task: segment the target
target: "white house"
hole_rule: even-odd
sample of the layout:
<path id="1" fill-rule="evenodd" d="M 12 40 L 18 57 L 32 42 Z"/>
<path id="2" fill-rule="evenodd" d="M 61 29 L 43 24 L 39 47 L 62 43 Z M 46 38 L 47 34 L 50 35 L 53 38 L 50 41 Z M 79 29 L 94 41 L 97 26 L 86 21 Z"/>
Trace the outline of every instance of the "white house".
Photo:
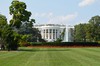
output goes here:
<path id="1" fill-rule="evenodd" d="M 64 37 L 63 38 L 64 43 L 66 40 L 66 25 L 54 24 L 42 24 L 38 25 L 34 25 L 34 28 L 40 29 L 39 30 L 41 34 L 42 38 L 49 42 L 52 42 L 57 40 L 58 37 L 59 39 L 63 32 Z M 65 28 L 65 32 L 64 30 Z"/>

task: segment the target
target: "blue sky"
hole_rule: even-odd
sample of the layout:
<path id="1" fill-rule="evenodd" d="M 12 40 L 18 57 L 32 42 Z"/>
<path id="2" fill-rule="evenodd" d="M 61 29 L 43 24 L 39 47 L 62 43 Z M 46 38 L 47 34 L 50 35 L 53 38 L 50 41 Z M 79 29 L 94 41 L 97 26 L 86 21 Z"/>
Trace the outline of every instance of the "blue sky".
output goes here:
<path id="1" fill-rule="evenodd" d="M 100 15 L 100 0 L 19 0 L 25 2 L 27 6 L 27 10 L 32 12 L 32 14 L 31 18 L 34 18 L 36 20 L 36 24 L 44 24 L 48 23 L 57 24 L 64 24 L 68 26 L 69 25 L 73 25 L 71 26 L 81 23 L 87 23 L 90 18 L 97 15 Z M 0 0 L 0 14 L 2 14 L 6 16 L 8 20 L 8 22 L 11 18 L 11 16 L 9 14 L 9 7 L 11 4 L 12 0 Z"/>

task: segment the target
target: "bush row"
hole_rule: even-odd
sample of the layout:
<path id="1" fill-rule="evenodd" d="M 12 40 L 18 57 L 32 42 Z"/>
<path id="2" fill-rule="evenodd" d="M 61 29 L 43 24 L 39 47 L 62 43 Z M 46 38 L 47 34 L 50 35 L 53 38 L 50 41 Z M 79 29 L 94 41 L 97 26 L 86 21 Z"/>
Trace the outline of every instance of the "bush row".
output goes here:
<path id="1" fill-rule="evenodd" d="M 96 42 L 64 42 L 60 45 L 63 46 L 98 46 L 100 45 Z"/>
<path id="2" fill-rule="evenodd" d="M 22 45 L 25 46 L 100 46 L 100 44 L 99 44 L 96 42 L 29 42 Z"/>

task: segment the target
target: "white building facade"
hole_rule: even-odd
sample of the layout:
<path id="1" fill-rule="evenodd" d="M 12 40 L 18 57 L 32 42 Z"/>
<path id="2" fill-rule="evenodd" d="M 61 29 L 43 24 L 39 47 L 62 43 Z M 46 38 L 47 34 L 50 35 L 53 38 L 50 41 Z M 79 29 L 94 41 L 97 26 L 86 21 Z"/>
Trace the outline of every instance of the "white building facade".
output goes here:
<path id="1" fill-rule="evenodd" d="M 49 42 L 52 42 L 57 40 L 57 38 L 60 38 L 63 33 L 64 38 L 63 36 L 63 42 L 67 41 L 66 40 L 66 25 L 52 24 L 42 24 L 40 25 L 34 25 L 34 28 L 40 29 L 39 30 L 41 34 L 43 40 L 44 39 Z M 65 28 L 65 32 L 64 30 Z"/>

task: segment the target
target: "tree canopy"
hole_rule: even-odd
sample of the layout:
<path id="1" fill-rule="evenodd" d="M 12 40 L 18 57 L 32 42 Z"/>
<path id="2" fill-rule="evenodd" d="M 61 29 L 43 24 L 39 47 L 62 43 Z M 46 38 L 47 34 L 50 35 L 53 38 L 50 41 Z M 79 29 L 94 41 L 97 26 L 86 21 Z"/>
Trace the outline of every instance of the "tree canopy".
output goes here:
<path id="1" fill-rule="evenodd" d="M 30 18 L 32 14 L 31 12 L 27 10 L 27 5 L 23 2 L 17 0 L 13 0 L 15 1 L 12 1 L 10 8 L 9 6 L 10 15 L 12 15 L 12 19 L 10 21 L 10 26 L 19 34 L 23 36 L 27 36 L 26 35 L 31 37 L 27 37 L 27 39 L 26 40 L 30 42 L 34 42 L 32 41 L 36 42 L 38 37 L 39 39 L 37 40 L 41 40 L 41 38 L 42 40 L 41 35 L 38 29 L 33 28 L 33 23 L 35 23 L 35 19 L 30 19 Z"/>
<path id="2" fill-rule="evenodd" d="M 25 3 L 23 2 L 17 1 L 19 0 L 16 0 L 12 1 L 10 8 L 9 6 L 10 14 L 11 15 L 13 16 L 11 20 L 10 21 L 10 26 L 17 28 L 20 28 L 21 25 L 25 23 L 30 23 L 35 22 L 35 20 L 34 19 L 30 19 L 31 13 L 31 12 L 26 10 L 27 7 Z M 32 25 L 33 24 L 31 24 L 31 25 Z"/>
<path id="3" fill-rule="evenodd" d="M 4 29 L 5 28 L 7 24 L 7 20 L 5 16 L 0 14 L 0 41 L 1 49 L 3 45 L 4 46 L 5 41 L 4 40 L 3 35 L 2 37 Z M 3 48 L 3 49 L 4 49 L 5 48 Z"/>
<path id="4" fill-rule="evenodd" d="M 83 24 L 81 24 L 75 25 L 75 33 L 74 37 L 76 38 L 74 38 L 75 40 L 76 41 L 83 41 L 81 42 L 85 41 L 90 42 L 100 41 L 100 16 L 97 15 L 97 16 L 92 17 L 89 21 L 89 23 Z"/>

